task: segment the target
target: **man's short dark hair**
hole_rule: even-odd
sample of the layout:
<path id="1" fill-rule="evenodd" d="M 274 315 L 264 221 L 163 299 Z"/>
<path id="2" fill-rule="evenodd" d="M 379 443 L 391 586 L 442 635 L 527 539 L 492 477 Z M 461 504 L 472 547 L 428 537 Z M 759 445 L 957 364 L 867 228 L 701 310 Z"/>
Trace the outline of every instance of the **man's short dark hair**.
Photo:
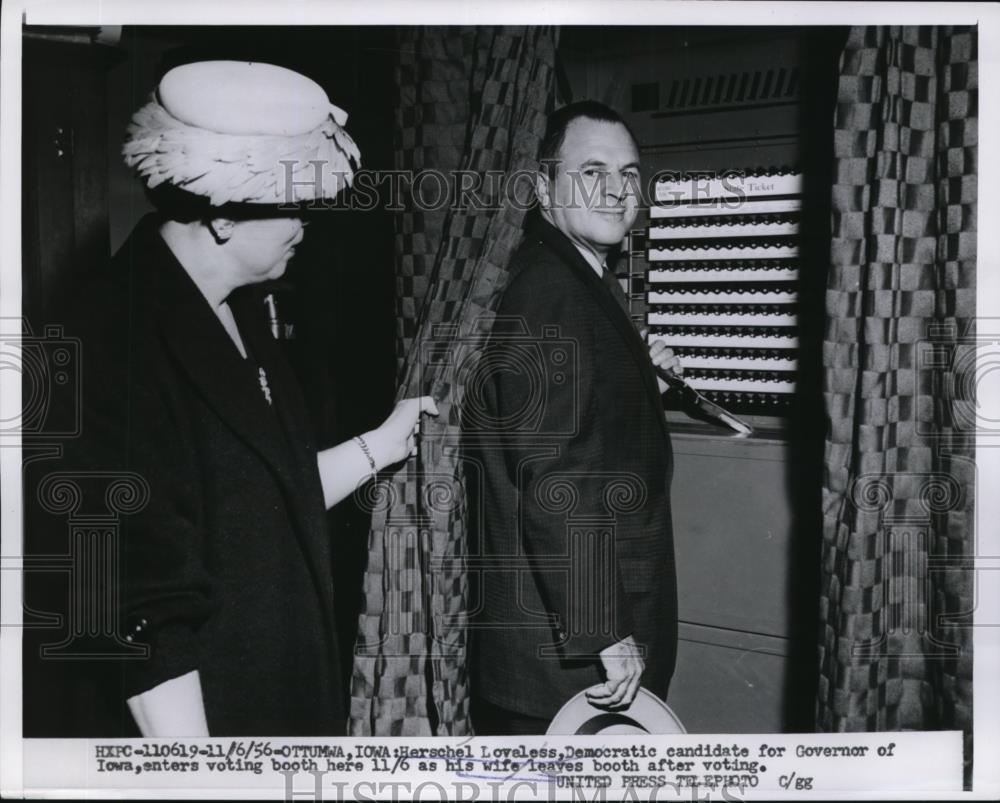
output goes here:
<path id="1" fill-rule="evenodd" d="M 625 127 L 633 141 L 637 144 L 636 138 L 629 125 L 617 111 L 602 103 L 590 100 L 585 100 L 566 105 L 553 112 L 548 118 L 546 131 L 540 146 L 539 157 L 550 177 L 554 177 L 560 150 L 564 141 L 567 129 L 573 121 L 581 118 L 610 123 L 619 123 Z"/>

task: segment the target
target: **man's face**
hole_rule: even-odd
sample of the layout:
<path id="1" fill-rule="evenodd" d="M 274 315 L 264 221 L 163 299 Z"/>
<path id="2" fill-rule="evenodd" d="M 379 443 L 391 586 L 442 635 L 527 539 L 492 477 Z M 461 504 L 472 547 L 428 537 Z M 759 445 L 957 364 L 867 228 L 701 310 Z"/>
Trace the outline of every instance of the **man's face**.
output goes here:
<path id="1" fill-rule="evenodd" d="M 612 248 L 620 243 L 635 221 L 638 209 L 639 171 L 639 158 L 636 146 L 627 129 L 620 123 L 578 118 L 569 124 L 559 154 L 559 161 L 554 179 L 541 174 L 537 188 L 544 216 L 578 245 L 592 251 L 601 258 Z"/>

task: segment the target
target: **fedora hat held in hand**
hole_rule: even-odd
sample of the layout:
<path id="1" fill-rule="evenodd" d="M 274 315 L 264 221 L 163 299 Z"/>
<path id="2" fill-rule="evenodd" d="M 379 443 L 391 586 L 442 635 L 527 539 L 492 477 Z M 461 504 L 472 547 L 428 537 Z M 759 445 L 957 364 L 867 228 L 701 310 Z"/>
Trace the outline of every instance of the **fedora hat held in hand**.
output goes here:
<path id="1" fill-rule="evenodd" d="M 584 690 L 571 698 L 554 717 L 546 733 L 550 735 L 589 735 L 682 734 L 687 732 L 680 720 L 661 699 L 647 690 L 640 687 L 633 701 L 629 707 L 611 711 L 591 705 Z"/>

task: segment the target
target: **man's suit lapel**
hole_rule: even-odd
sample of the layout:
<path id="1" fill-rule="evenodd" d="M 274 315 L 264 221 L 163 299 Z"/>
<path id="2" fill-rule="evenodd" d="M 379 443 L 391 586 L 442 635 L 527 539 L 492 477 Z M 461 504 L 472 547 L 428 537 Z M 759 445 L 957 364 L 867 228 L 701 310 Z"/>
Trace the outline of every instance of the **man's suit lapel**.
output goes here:
<path id="1" fill-rule="evenodd" d="M 651 400 L 658 410 L 662 410 L 662 400 L 647 346 L 637 332 L 629 316 L 573 243 L 555 227 L 543 220 L 537 220 L 536 231 L 546 245 L 550 248 L 568 265 L 572 268 L 593 296 L 614 326 L 618 329 L 634 358 Z M 659 415 L 660 420 L 665 432 L 666 428 L 664 417 Z"/>

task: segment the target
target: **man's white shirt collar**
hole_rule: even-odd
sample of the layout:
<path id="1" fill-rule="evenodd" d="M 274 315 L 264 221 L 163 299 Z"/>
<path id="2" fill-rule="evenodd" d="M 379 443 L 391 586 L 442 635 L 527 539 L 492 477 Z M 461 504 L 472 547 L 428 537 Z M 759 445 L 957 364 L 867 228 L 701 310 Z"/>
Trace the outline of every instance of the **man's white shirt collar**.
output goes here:
<path id="1" fill-rule="evenodd" d="M 590 266 L 592 267 L 599 277 L 601 277 L 607 269 L 606 264 L 598 259 L 598 257 L 592 252 L 579 246 L 574 243 L 574 245 L 587 261 Z"/>

